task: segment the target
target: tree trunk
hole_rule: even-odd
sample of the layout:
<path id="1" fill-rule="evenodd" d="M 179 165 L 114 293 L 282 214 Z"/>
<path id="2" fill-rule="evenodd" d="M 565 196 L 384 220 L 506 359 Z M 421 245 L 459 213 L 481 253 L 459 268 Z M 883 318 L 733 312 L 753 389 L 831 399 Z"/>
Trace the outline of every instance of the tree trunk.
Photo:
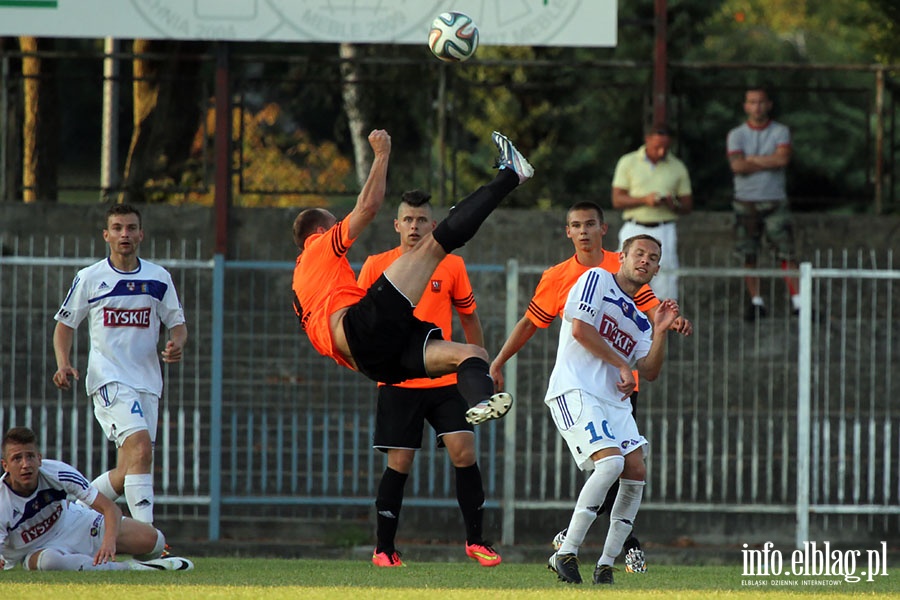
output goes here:
<path id="1" fill-rule="evenodd" d="M 35 56 L 25 56 L 22 60 L 22 70 L 24 78 L 23 170 L 23 200 L 27 203 L 58 200 L 58 161 L 59 139 L 58 102 L 55 76 L 56 66 L 54 60 L 43 60 Z M 53 49 L 54 43 L 52 39 L 29 37 L 19 37 L 22 52 L 34 53 Z"/>
<path id="2" fill-rule="evenodd" d="M 205 43 L 164 40 L 134 40 L 133 50 L 137 56 L 133 63 L 134 126 L 123 179 L 124 190 L 120 197 L 120 202 L 138 203 L 165 200 L 166 188 L 173 191 L 174 186 L 179 186 L 190 155 L 191 144 L 200 122 L 202 111 L 202 81 L 200 77 L 201 61 L 193 56 L 204 51 Z M 164 54 L 165 58 L 141 56 L 147 54 Z M 148 185 L 161 186 L 157 190 L 148 189 Z"/>
<path id="3" fill-rule="evenodd" d="M 340 50 L 341 63 L 342 85 L 342 95 L 354 152 L 357 179 L 360 189 L 365 184 L 370 168 L 369 147 L 365 121 L 360 104 L 359 77 L 357 67 L 352 61 L 356 56 L 356 48 L 353 44 L 341 43 Z"/>
<path id="4" fill-rule="evenodd" d="M 7 86 L 5 90 L 7 99 L 6 114 L 0 116 L 0 122 L 5 123 L 5 130 L 0 133 L 0 143 L 5 145 L 0 153 L 5 160 L 0 165 L 0 202 L 12 202 L 21 200 L 20 192 L 22 181 L 22 156 L 23 148 L 22 123 L 21 60 L 17 58 L 7 58 L 7 63 L 9 67 L 8 75 L 9 79 L 0 83 Z M 19 46 L 16 37 L 0 37 L 0 55 L 6 50 L 18 50 Z"/>

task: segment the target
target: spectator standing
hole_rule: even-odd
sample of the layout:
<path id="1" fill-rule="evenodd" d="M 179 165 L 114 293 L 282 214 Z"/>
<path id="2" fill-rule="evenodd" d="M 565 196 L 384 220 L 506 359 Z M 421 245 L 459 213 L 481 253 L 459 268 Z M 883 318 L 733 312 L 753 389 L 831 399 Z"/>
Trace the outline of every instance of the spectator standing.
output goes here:
<path id="1" fill-rule="evenodd" d="M 734 178 L 734 200 L 736 252 L 742 257 L 746 268 L 756 268 L 763 236 L 773 247 L 783 270 L 797 270 L 792 220 L 786 193 L 786 170 L 792 155 L 791 134 L 788 126 L 773 120 L 770 115 L 774 105 L 767 90 L 760 85 L 746 89 L 743 107 L 748 119 L 743 124 L 731 130 L 727 137 L 727 155 Z M 767 315 L 767 308 L 760 292 L 760 279 L 749 274 L 745 279 L 746 288 L 750 301 L 746 308 L 745 319 L 751 321 Z M 797 277 L 785 277 L 791 299 L 793 313 L 798 315 L 800 307 L 799 288 Z"/>
<path id="2" fill-rule="evenodd" d="M 678 295 L 678 278 L 672 271 L 679 267 L 677 248 L 677 221 L 680 216 L 690 213 L 693 208 L 692 190 L 688 171 L 684 163 L 670 152 L 671 138 L 669 127 L 662 123 L 655 123 L 645 131 L 644 144 L 640 148 L 621 157 L 616 165 L 612 186 L 612 207 L 623 211 L 623 222 L 618 235 L 620 250 L 626 240 L 636 235 L 651 235 L 660 241 L 665 249 L 659 272 L 651 285 L 657 297 L 676 299 Z"/>

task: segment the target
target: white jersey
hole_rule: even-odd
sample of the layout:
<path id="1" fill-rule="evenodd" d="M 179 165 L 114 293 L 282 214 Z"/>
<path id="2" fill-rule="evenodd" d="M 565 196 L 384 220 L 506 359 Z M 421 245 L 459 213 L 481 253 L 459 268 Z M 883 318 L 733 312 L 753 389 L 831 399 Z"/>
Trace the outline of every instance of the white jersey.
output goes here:
<path id="1" fill-rule="evenodd" d="M 623 395 L 615 388 L 620 379 L 619 369 L 601 360 L 591 353 L 572 336 L 572 320 L 577 319 L 595 326 L 614 351 L 618 352 L 632 366 L 639 359 L 647 355 L 651 346 L 652 327 L 647 317 L 637 309 L 632 298 L 622 291 L 612 274 L 601 268 L 592 268 L 581 275 L 570 291 L 564 309 L 555 366 L 551 374 L 545 400 L 549 400 L 573 390 L 585 390 L 602 400 L 619 401 Z"/>
<path id="2" fill-rule="evenodd" d="M 14 492 L 9 485 L 7 472 L 0 479 L 0 553 L 8 563 L 19 562 L 32 552 L 52 545 L 54 541 L 63 539 L 70 528 L 69 519 L 78 519 L 69 506 L 70 499 L 78 499 L 88 505 L 92 504 L 99 492 L 79 471 L 64 462 L 53 460 L 43 460 L 38 472 L 38 485 L 33 493 L 25 497 Z"/>
<path id="3" fill-rule="evenodd" d="M 85 317 L 89 317 L 90 349 L 85 385 L 89 396 L 111 381 L 123 383 L 137 390 L 162 396 L 162 378 L 157 348 L 161 323 L 170 329 L 185 322 L 184 313 L 169 273 L 159 265 L 140 259 L 136 271 L 122 272 L 113 267 L 108 258 L 83 269 L 77 273 L 70 290 L 54 319 L 75 330 Z"/>

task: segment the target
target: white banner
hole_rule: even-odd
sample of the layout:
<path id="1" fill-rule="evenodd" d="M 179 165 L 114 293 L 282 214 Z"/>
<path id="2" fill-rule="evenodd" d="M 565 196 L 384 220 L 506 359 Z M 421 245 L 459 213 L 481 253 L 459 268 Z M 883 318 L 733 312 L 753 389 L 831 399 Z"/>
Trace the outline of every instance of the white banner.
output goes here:
<path id="1" fill-rule="evenodd" d="M 129 38 L 164 38 L 206 40 L 386 43 L 424 44 L 431 21 L 442 12 L 452 10 L 466 13 L 473 18 L 479 29 L 481 45 L 616 46 L 617 0 L 396 0 L 0 0 L 0 36 L 30 35 L 46 37 Z"/>

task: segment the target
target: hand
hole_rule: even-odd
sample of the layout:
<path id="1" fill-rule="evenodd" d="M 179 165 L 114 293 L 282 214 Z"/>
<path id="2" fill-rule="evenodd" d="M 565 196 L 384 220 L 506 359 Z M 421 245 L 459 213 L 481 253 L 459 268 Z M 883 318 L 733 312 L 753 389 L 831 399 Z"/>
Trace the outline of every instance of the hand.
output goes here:
<path id="1" fill-rule="evenodd" d="M 67 365 L 58 369 L 51 379 L 58 389 L 65 390 L 71 389 L 71 384 L 69 378 L 70 374 L 76 381 L 79 379 L 79 374 L 77 370 L 72 367 Z"/>
<path id="2" fill-rule="evenodd" d="M 679 315 L 679 308 L 677 302 L 673 299 L 664 299 L 661 303 L 655 313 L 653 325 L 654 329 L 658 331 L 663 331 L 669 329 L 673 326 L 675 320 Z"/>
<path id="3" fill-rule="evenodd" d="M 503 391 L 504 387 L 504 379 L 501 366 L 497 365 L 496 362 L 492 362 L 490 366 L 490 375 L 494 382 L 494 388 L 495 392 Z"/>
<path id="4" fill-rule="evenodd" d="M 682 316 L 678 316 L 673 322 L 669 329 L 678 333 L 686 337 L 692 335 L 693 331 L 693 325 L 689 320 Z"/>
<path id="5" fill-rule="evenodd" d="M 104 564 L 115 561 L 116 551 L 115 543 L 109 544 L 104 540 L 94 557 L 93 565 L 97 565 Z"/>
<path id="6" fill-rule="evenodd" d="M 620 367 L 620 381 L 615 385 L 618 391 L 624 395 L 619 399 L 623 401 L 630 397 L 636 387 L 636 383 L 633 372 L 630 367 L 626 365 L 627 366 Z"/>
<path id="7" fill-rule="evenodd" d="M 179 362 L 182 357 L 182 347 L 171 340 L 167 341 L 165 349 L 161 353 L 162 358 L 165 363 L 172 363 Z"/>
<path id="8" fill-rule="evenodd" d="M 389 155 L 391 148 L 391 138 L 387 131 L 383 130 L 373 130 L 368 137 L 369 142 L 376 156 L 381 155 Z"/>
<path id="9" fill-rule="evenodd" d="M 660 205 L 660 195 L 656 193 L 651 193 L 646 195 L 641 199 L 643 203 L 648 206 L 653 207 Z"/>
<path id="10" fill-rule="evenodd" d="M 679 205 L 677 198 L 674 195 L 670 194 L 669 195 L 661 196 L 660 199 L 660 204 L 665 206 L 674 212 L 677 212 Z"/>

